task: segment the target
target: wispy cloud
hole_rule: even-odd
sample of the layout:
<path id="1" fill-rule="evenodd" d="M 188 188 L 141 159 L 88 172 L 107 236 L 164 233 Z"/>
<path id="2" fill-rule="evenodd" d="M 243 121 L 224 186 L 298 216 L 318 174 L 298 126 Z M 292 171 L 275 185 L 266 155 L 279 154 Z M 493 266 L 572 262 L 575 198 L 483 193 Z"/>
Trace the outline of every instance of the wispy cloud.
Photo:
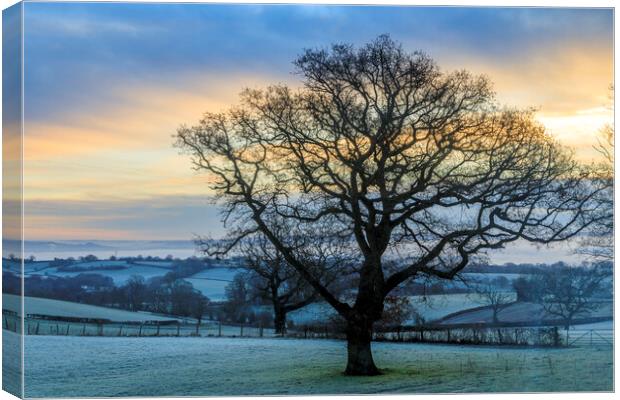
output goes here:
<path id="1" fill-rule="evenodd" d="M 72 15 L 64 18 L 56 19 L 47 18 L 43 15 L 35 15 L 28 19 L 28 24 L 27 29 L 30 34 L 44 33 L 52 31 L 57 35 L 70 36 L 86 37 L 98 35 L 133 35 L 153 33 L 159 32 L 164 34 L 165 30 L 158 26 L 136 22 L 130 22 L 115 20 L 103 20 L 95 15 Z"/>

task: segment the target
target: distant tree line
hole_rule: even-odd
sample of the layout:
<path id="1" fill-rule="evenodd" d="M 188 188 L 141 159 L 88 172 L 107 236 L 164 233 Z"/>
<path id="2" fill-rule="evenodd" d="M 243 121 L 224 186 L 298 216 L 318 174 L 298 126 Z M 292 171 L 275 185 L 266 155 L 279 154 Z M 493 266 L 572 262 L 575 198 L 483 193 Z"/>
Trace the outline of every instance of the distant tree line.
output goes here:
<path id="1" fill-rule="evenodd" d="M 24 296 L 40 297 L 124 309 L 132 311 L 147 311 L 185 317 L 192 317 L 201 322 L 210 300 L 193 287 L 191 283 L 183 279 L 207 268 L 206 262 L 197 258 L 190 258 L 185 260 L 175 260 L 170 271 L 163 276 L 154 277 L 146 280 L 141 275 L 133 275 L 122 286 L 116 286 L 112 278 L 104 275 L 92 273 L 81 273 L 75 276 L 65 277 L 33 275 L 24 277 Z M 3 271 L 3 293 L 21 294 L 21 283 L 18 276 L 8 271 Z"/>

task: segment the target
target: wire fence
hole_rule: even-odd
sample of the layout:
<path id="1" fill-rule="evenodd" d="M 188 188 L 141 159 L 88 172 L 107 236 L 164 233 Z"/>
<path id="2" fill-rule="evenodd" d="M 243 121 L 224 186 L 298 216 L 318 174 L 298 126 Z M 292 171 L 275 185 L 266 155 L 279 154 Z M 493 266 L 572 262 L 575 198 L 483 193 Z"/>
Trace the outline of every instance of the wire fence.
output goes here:
<path id="1" fill-rule="evenodd" d="M 497 345 L 558 347 L 565 346 L 582 347 L 589 346 L 596 347 L 613 346 L 614 334 L 612 329 L 581 329 L 577 326 L 571 328 L 568 332 L 563 328 L 556 326 L 492 326 L 481 324 L 462 324 L 458 326 L 442 326 L 438 325 L 420 326 L 400 326 L 377 329 L 373 332 L 373 341 L 425 343 L 437 343 L 471 345 Z M 288 330 L 287 336 L 302 338 L 331 338 L 342 339 L 347 338 L 344 329 L 326 324 L 315 324 L 306 326 L 296 326 L 294 330 Z"/>
<path id="2" fill-rule="evenodd" d="M 208 321 L 200 324 L 194 323 L 175 323 L 150 321 L 146 322 L 83 322 L 39 319 L 26 317 L 23 321 L 23 329 L 25 334 L 30 335 L 92 336 L 154 337 L 159 336 L 197 336 L 220 337 L 273 337 L 275 334 L 273 329 L 260 326 L 253 326 L 245 324 L 224 324 L 220 322 Z M 18 333 L 22 333 L 22 320 L 17 316 L 3 315 L 3 328 Z"/>

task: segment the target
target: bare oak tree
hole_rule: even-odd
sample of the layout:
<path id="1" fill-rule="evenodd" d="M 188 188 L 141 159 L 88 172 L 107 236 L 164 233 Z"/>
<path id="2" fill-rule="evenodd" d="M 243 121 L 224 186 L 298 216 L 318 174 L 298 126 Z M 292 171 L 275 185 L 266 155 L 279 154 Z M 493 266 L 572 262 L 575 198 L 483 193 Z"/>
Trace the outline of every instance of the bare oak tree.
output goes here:
<path id="1" fill-rule="evenodd" d="M 372 324 L 382 317 L 386 295 L 405 281 L 424 274 L 450 280 L 478 254 L 520 239 L 546 244 L 571 238 L 599 216 L 591 216 L 598 187 L 584 182 L 588 177 L 534 119 L 531 111 L 498 108 L 488 79 L 462 71 L 443 73 L 429 57 L 419 52 L 409 53 L 385 35 L 358 49 L 346 44 L 333 45 L 330 49 L 306 50 L 294 62 L 303 85 L 295 89 L 281 85 L 243 92 L 240 105 L 220 114 L 206 113 L 196 126 L 181 126 L 177 133 L 177 145 L 189 153 L 197 170 L 208 172 L 233 243 L 260 232 L 300 274 L 347 322 L 348 361 L 345 373 L 353 375 L 379 374 L 371 353 Z M 307 248 L 274 229 L 273 219 L 285 220 L 303 232 L 322 231 L 322 238 L 345 238 L 356 250 L 353 258 L 356 287 L 353 299 L 333 293 L 320 275 L 315 275 L 313 258 L 318 252 Z"/>

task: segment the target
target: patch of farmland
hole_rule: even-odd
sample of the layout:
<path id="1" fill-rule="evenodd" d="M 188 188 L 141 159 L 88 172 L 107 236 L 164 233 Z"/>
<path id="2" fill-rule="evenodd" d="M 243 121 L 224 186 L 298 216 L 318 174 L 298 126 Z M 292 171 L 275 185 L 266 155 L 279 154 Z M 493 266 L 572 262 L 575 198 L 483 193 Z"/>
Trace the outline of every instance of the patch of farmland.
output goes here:
<path id="1" fill-rule="evenodd" d="M 64 317 L 69 317 L 99 319 L 107 319 L 113 321 L 151 321 L 156 320 L 161 321 L 168 320 L 173 320 L 174 318 L 143 312 L 135 312 L 91 305 L 77 303 L 50 299 L 31 297 L 24 297 L 24 306 L 26 314 L 33 314 Z M 20 297 L 16 295 L 3 294 L 3 309 L 15 312 L 20 313 Z"/>
<path id="2" fill-rule="evenodd" d="M 220 280 L 231 282 L 236 274 L 243 271 L 242 269 L 238 268 L 218 267 L 213 268 L 208 268 L 189 277 L 190 278 Z"/>
<path id="3" fill-rule="evenodd" d="M 481 296 L 477 294 L 469 294 L 449 294 L 418 296 L 410 296 L 408 297 L 414 311 L 428 322 L 436 320 L 456 312 L 485 305 L 485 299 Z M 298 325 L 303 324 L 320 323 L 328 321 L 330 317 L 337 315 L 330 305 L 324 302 L 317 302 L 309 305 L 299 310 L 294 311 L 288 314 L 289 319 Z M 405 321 L 404 324 L 412 324 L 417 323 L 413 312 L 410 318 Z M 516 300 L 516 294 L 513 295 Z"/>
<path id="4" fill-rule="evenodd" d="M 613 330 L 614 328 L 614 323 L 613 319 L 610 319 L 610 320 L 592 323 L 582 324 L 575 325 L 575 329 L 578 330 Z"/>
<path id="5" fill-rule="evenodd" d="M 165 261 L 135 261 L 134 264 L 137 265 L 144 265 L 154 267 L 169 269 L 171 269 L 173 265 L 173 261 L 167 261 L 163 260 Z"/>
<path id="6" fill-rule="evenodd" d="M 21 264 L 17 262 L 5 259 L 2 259 L 2 267 L 3 271 L 6 271 L 11 272 L 15 274 L 20 274 L 21 272 Z"/>
<path id="7" fill-rule="evenodd" d="M 613 391 L 613 353 L 610 349 L 574 348 L 552 349 L 532 348 L 524 349 L 402 343 L 373 343 L 374 359 L 385 374 L 373 377 L 347 377 L 342 374 L 346 361 L 346 342 L 334 340 L 207 338 L 180 338 L 170 337 L 148 338 L 38 336 L 25 336 L 25 396 L 31 397 L 206 396 L 403 393 L 494 392 Z M 3 337 L 5 342 L 19 336 L 5 331 Z"/>
<path id="8" fill-rule="evenodd" d="M 31 269 L 25 268 L 25 272 L 24 275 L 29 276 L 37 275 L 48 276 L 74 276 L 81 273 L 99 273 L 104 274 L 107 272 L 120 270 L 123 268 L 127 268 L 131 265 L 124 261 L 105 261 L 97 260 L 99 261 L 83 262 L 79 262 L 61 267 L 50 266 L 48 265 L 44 267 L 39 267 Z M 83 271 L 61 271 L 64 268 L 74 268 L 83 269 Z M 110 270 L 97 268 L 105 268 L 110 266 Z"/>
<path id="9" fill-rule="evenodd" d="M 60 271 L 56 268 L 47 270 L 42 272 L 43 275 L 57 276 L 62 277 L 69 277 L 76 276 L 83 273 L 93 273 L 111 277 L 116 285 L 120 286 L 127 282 L 132 275 L 140 275 L 146 280 L 155 277 L 164 275 L 167 273 L 166 269 L 151 266 L 139 265 L 134 265 L 128 264 L 126 269 L 110 270 L 98 270 L 74 272 L 66 272 Z M 77 265 L 81 266 L 84 264 L 79 264 Z"/>
<path id="10" fill-rule="evenodd" d="M 114 266 L 118 267 L 119 266 L 127 267 L 132 266 L 127 261 L 123 260 L 96 260 L 94 261 L 81 261 L 71 264 L 71 266 L 88 267 L 95 267 Z"/>
<path id="11" fill-rule="evenodd" d="M 511 282 L 523 276 L 523 274 L 515 273 L 464 273 L 460 274 L 465 278 L 465 280 L 469 279 L 476 280 L 491 280 L 503 277 L 504 278 Z"/>
<path id="12" fill-rule="evenodd" d="M 517 302 L 506 306 L 498 315 L 499 322 L 518 323 L 528 323 L 537 324 L 544 320 L 558 320 L 557 316 L 550 315 L 546 314 L 543 308 L 540 304 L 525 302 Z M 440 322 L 443 324 L 459 324 L 482 323 L 493 323 L 493 313 L 491 307 L 483 307 L 485 308 L 476 309 L 448 316 Z M 574 319 L 579 319 L 595 317 L 599 317 L 612 318 L 613 314 L 612 306 L 612 302 L 605 302 L 596 310 L 591 312 L 586 315 L 582 315 Z"/>
<path id="13" fill-rule="evenodd" d="M 447 288 L 456 288 L 469 290 L 474 287 L 479 283 L 491 282 L 500 278 L 505 278 L 504 282 L 509 288 L 513 281 L 524 275 L 516 273 L 479 273 L 475 272 L 473 273 L 461 273 L 456 279 L 449 281 L 438 280 Z"/>
<path id="14" fill-rule="evenodd" d="M 419 296 L 410 296 L 409 300 L 415 311 L 427 322 L 433 321 L 439 319 L 456 312 L 486 305 L 484 297 L 478 294 L 470 293 L 463 294 L 450 294 Z M 413 318 L 405 323 L 411 323 L 415 322 Z M 516 294 L 512 293 L 512 294 L 516 300 Z"/>
<path id="15" fill-rule="evenodd" d="M 218 267 L 213 268 L 209 268 L 184 279 L 192 284 L 194 288 L 198 290 L 212 301 L 221 301 L 225 300 L 225 288 L 233 280 L 235 275 L 243 270 L 238 268 Z"/>
<path id="16" fill-rule="evenodd" d="M 24 263 L 24 271 L 26 272 L 43 270 L 47 268 L 49 268 L 49 261 L 36 261 L 34 262 L 28 262 Z M 17 263 L 18 267 L 21 263 Z"/>
<path id="17" fill-rule="evenodd" d="M 225 290 L 226 286 L 230 283 L 229 281 L 217 280 L 212 280 L 204 278 L 185 278 L 186 281 L 190 282 L 195 289 L 201 292 L 204 296 L 208 297 L 212 301 L 223 301 L 226 299 Z"/>
<path id="18" fill-rule="evenodd" d="M 40 271 L 44 271 L 50 269 L 49 261 L 36 261 L 34 262 L 28 262 L 24 263 L 24 272 L 27 276 L 30 273 L 36 273 Z M 22 269 L 21 262 L 3 259 L 3 270 L 11 272 L 15 274 L 20 274 Z"/>

